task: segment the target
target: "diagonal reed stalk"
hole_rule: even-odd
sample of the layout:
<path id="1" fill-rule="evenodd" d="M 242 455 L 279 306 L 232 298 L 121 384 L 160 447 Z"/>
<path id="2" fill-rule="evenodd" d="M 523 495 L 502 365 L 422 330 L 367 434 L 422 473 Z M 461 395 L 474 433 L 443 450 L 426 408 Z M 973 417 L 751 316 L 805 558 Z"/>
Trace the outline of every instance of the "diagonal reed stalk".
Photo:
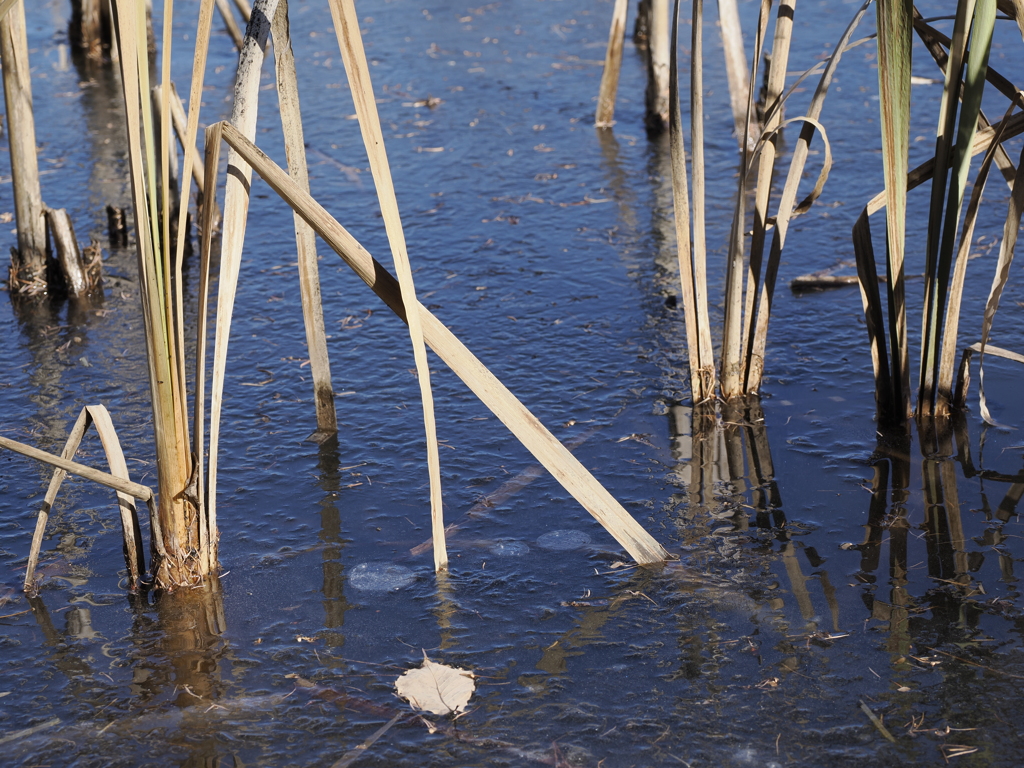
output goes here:
<path id="1" fill-rule="evenodd" d="M 945 51 L 952 45 L 950 38 L 927 24 L 915 7 L 914 16 L 914 29 L 945 76 L 949 57 Z M 1016 88 L 1004 77 L 990 66 L 986 70 L 986 81 L 1010 100 L 1016 99 Z M 1005 149 L 1000 146 L 996 149 L 995 161 L 1007 182 L 1008 187 L 1012 187 L 1013 179 L 1015 175 L 1015 168 Z M 987 128 L 990 124 L 983 111 L 979 110 L 978 128 Z"/>
<path id="2" fill-rule="evenodd" d="M 353 0 L 329 0 L 332 16 L 354 103 L 398 277 L 406 305 L 418 305 L 413 276 L 386 152 L 372 85 Z M 438 573 L 447 569 L 447 554 L 445 545 L 439 455 L 428 361 L 418 312 L 408 312 L 407 319 L 422 401 L 427 452 L 435 569 Z"/>
<path id="3" fill-rule="evenodd" d="M 943 332 L 936 396 L 933 412 L 935 416 L 950 416 L 953 394 L 953 372 L 956 353 L 961 301 L 969 254 L 983 192 L 991 165 L 1000 147 L 1001 136 L 998 131 L 983 160 L 975 180 L 964 223 L 954 268 Z M 999 126 L 1005 128 L 1006 120 L 1016 105 L 1011 104 Z"/>
<path id="4" fill-rule="evenodd" d="M 99 480 L 110 488 L 111 478 L 122 480 L 119 486 L 114 486 L 117 495 L 125 547 L 124 551 L 131 590 L 137 592 L 141 583 L 141 577 L 145 572 L 145 564 L 137 513 L 133 497 L 149 502 L 153 493 L 146 487 L 130 482 L 127 466 L 120 443 L 108 412 L 103 405 L 83 408 L 66 442 L 61 458 L 69 461 L 74 458 L 83 437 L 90 426 L 94 426 L 99 437 L 111 471 L 108 477 L 99 478 L 94 475 L 91 479 Z M 35 577 L 35 571 L 51 506 L 68 472 L 67 468 L 56 467 L 38 515 L 26 569 L 25 590 L 31 590 Z"/>
<path id="5" fill-rule="evenodd" d="M 216 168 L 216 150 L 211 146 L 222 138 L 246 167 L 254 168 L 271 188 L 314 229 L 317 233 L 401 319 L 406 320 L 411 308 L 419 312 L 424 340 L 453 371 L 585 509 L 595 517 L 638 563 L 651 564 L 664 561 L 670 555 L 628 513 L 576 458 L 539 421 L 433 314 L 418 302 L 403 303 L 405 295 L 398 281 L 363 248 L 329 213 L 235 127 L 227 123 L 217 123 L 207 129 L 207 170 Z"/>

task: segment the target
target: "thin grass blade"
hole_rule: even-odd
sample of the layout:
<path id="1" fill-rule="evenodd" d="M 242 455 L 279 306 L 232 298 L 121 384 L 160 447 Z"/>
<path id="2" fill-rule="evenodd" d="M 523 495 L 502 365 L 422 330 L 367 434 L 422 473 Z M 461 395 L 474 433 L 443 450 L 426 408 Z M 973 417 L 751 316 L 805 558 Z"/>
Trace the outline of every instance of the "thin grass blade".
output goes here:
<path id="1" fill-rule="evenodd" d="M 964 78 L 957 130 L 957 148 L 954 152 L 949 183 L 941 223 L 941 237 L 936 260 L 926 263 L 926 298 L 924 324 L 922 330 L 922 370 L 919 397 L 919 411 L 924 414 L 933 412 L 940 357 L 939 340 L 942 330 L 954 250 L 971 158 L 970 147 L 977 129 L 996 11 L 996 0 L 980 0 L 975 4 L 970 32 L 970 48 L 965 58 L 966 73 Z M 956 35 L 954 31 L 953 50 L 947 72 L 947 88 L 956 63 Z M 936 154 L 937 169 L 932 188 L 945 180 L 939 177 L 942 156 Z M 954 103 L 960 88 L 943 96 Z M 929 230 L 933 234 L 940 225 L 930 219 Z M 963 6 L 972 4 L 971 0 L 962 0 Z M 934 206 L 929 214 L 936 215 Z"/>
<path id="2" fill-rule="evenodd" d="M 1002 293 L 1009 277 L 1024 208 L 1024 149 L 1022 149 L 1018 164 L 1004 226 L 1003 236 L 992 282 L 984 311 L 979 352 L 979 411 L 987 424 L 997 425 L 989 411 L 984 393 L 984 371 L 983 366 L 986 347 Z"/>
<path id="3" fill-rule="evenodd" d="M 933 411 L 935 415 L 946 416 L 950 415 L 953 393 L 953 378 L 962 295 L 969 255 L 978 214 L 990 167 L 1000 146 L 1001 137 L 997 134 L 980 167 L 973 187 L 964 222 L 946 308 L 936 398 Z M 1007 119 L 1014 108 L 1012 104 L 1006 114 Z"/>
<path id="4" fill-rule="evenodd" d="M 883 166 L 885 180 L 887 225 L 886 229 L 889 327 L 894 416 L 901 423 L 910 416 L 909 354 L 906 321 L 904 266 L 908 151 L 909 146 L 912 6 L 910 0 L 878 0 L 876 6 L 879 88 Z"/>
<path id="5" fill-rule="evenodd" d="M 679 268 L 692 398 L 694 403 L 701 402 L 708 397 L 701 374 L 702 368 L 698 339 L 699 317 L 696 304 L 690 231 L 690 210 L 684 138 L 682 131 L 678 83 L 677 38 L 680 0 L 675 0 L 673 7 L 670 54 L 670 98 L 669 132 L 675 232 L 677 243 L 677 255 Z"/>

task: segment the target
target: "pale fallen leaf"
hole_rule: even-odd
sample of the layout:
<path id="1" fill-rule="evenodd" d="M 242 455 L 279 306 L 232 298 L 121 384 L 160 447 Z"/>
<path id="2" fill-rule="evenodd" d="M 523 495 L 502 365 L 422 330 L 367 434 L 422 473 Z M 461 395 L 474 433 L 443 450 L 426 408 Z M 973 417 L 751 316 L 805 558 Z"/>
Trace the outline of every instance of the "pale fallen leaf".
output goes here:
<path id="1" fill-rule="evenodd" d="M 424 660 L 422 666 L 408 671 L 397 679 L 396 688 L 398 695 L 407 701 L 416 709 L 425 710 L 437 715 L 445 715 L 464 711 L 475 689 L 474 676 L 470 671 L 433 662 L 426 655 L 424 650 Z"/>

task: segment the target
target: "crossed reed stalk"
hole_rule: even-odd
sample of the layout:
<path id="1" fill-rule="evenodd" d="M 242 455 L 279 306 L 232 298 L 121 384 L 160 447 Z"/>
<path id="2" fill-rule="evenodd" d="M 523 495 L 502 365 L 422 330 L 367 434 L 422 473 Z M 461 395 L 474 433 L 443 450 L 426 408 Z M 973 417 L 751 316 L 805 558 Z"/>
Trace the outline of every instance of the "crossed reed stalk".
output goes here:
<path id="1" fill-rule="evenodd" d="M 244 241 L 253 169 L 293 209 L 303 311 L 313 374 L 319 439 L 332 436 L 337 429 L 318 277 L 315 237 L 320 236 L 409 327 L 423 406 L 435 571 L 448 569 L 438 451 L 426 348 L 430 347 L 639 564 L 651 564 L 667 560 L 669 554 L 483 364 L 416 297 L 414 281 L 353 0 L 328 0 L 398 277 L 394 277 L 310 195 L 296 73 L 289 35 L 287 0 L 258 0 L 251 9 L 243 0 L 235 0 L 248 23 L 241 40 L 231 119 L 207 127 L 202 168 L 196 146 L 202 90 L 215 3 L 224 16 L 226 3 L 204 0 L 200 3 L 187 117 L 170 80 L 173 0 L 164 0 L 159 82 L 151 84 L 145 0 L 112 0 L 113 26 L 126 111 L 128 155 L 158 467 L 157 493 L 131 482 L 109 450 L 110 474 L 71 462 L 85 428 L 81 427 L 60 458 L 6 439 L 0 445 L 54 465 L 56 479 L 67 472 L 80 474 L 149 503 L 154 556 L 150 568 L 156 586 L 166 590 L 201 584 L 218 570 L 217 472 L 228 344 Z M 255 145 L 259 88 L 267 44 L 274 39 L 275 75 L 286 147 L 287 171 L 279 167 Z M 195 359 L 186 364 L 186 315 L 182 277 L 192 176 L 202 186 L 200 257 Z M 224 178 L 218 275 L 213 275 L 218 180 Z M 218 287 L 211 359 L 208 363 L 209 291 L 215 277 Z M 138 588 L 142 568 L 125 535 L 132 587 Z M 52 497 L 49 493 L 36 530 L 40 543 Z M 184 152 L 179 174 L 172 139 L 175 129 Z M 226 174 L 218 172 L 222 141 L 228 148 Z M 138 529 L 132 504 L 125 531 Z M 100 437 L 116 442 L 110 426 Z M 25 580 L 31 588 L 35 560 Z"/>

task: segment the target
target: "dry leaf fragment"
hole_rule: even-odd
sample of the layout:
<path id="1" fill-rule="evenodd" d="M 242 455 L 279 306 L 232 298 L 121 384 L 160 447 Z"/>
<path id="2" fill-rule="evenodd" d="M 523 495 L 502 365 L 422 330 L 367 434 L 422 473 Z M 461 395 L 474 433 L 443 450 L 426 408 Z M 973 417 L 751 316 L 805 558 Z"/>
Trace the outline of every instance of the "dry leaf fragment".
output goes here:
<path id="1" fill-rule="evenodd" d="M 470 671 L 434 662 L 429 659 L 424 650 L 424 660 L 421 667 L 407 671 L 396 680 L 396 688 L 398 695 L 410 703 L 414 708 L 427 711 L 437 715 L 445 715 L 464 711 L 475 689 L 474 676 Z"/>

